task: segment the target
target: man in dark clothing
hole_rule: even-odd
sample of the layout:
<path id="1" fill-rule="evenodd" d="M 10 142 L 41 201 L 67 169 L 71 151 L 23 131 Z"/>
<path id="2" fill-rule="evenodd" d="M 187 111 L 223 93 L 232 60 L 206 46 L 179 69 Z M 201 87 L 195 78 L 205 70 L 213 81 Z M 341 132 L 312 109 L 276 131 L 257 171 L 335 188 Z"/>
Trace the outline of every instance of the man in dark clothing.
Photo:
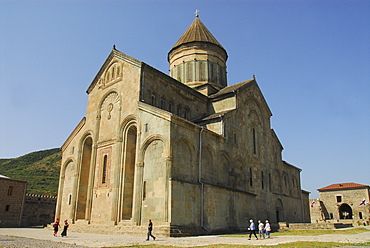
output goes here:
<path id="1" fill-rule="evenodd" d="M 152 237 L 154 241 L 156 238 L 156 237 L 151 234 L 153 233 L 151 233 L 153 228 L 153 224 L 151 220 L 152 219 L 149 219 L 149 223 L 148 228 L 147 238 L 146 240 L 148 241 L 150 236 L 151 237 Z"/>

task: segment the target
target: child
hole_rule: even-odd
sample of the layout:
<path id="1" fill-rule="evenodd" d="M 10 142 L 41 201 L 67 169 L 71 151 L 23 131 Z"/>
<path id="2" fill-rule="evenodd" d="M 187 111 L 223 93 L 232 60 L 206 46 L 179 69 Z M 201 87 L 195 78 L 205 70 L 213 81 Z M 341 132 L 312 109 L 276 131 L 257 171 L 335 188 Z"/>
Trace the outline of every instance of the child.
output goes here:
<path id="1" fill-rule="evenodd" d="M 259 223 L 258 226 L 259 234 L 260 238 L 264 238 L 265 240 L 264 231 L 264 225 L 261 221 L 260 219 L 258 222 Z"/>
<path id="2" fill-rule="evenodd" d="M 67 230 L 69 226 L 68 221 L 69 220 L 65 220 L 64 222 L 64 226 L 63 231 L 61 234 L 62 237 L 67 236 Z"/>
<path id="3" fill-rule="evenodd" d="M 271 228 L 268 220 L 266 220 L 265 230 L 267 238 L 271 238 L 270 237 Z"/>
<path id="4" fill-rule="evenodd" d="M 60 226 L 59 222 L 59 218 L 58 217 L 53 225 L 54 231 L 53 235 L 56 236 L 57 236 L 58 229 Z"/>

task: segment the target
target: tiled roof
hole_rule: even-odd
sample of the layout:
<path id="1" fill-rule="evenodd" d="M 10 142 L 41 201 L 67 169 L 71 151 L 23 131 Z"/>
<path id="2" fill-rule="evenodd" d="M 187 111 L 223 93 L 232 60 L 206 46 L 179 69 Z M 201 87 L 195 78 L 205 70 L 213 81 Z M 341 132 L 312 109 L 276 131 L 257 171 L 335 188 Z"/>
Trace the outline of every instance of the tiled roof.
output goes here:
<path id="1" fill-rule="evenodd" d="M 232 85 L 226 87 L 222 89 L 216 93 L 212 95 L 210 95 L 210 98 L 214 98 L 220 96 L 234 91 L 246 84 L 250 83 L 254 81 L 255 81 L 255 79 L 251 79 L 246 81 L 245 81 Z"/>
<path id="2" fill-rule="evenodd" d="M 192 23 L 176 43 L 172 48 L 171 50 L 181 45 L 186 43 L 198 41 L 203 42 L 207 42 L 212 43 L 219 46 L 224 49 L 222 46 L 200 20 L 198 16 L 197 15 L 195 19 Z"/>
<path id="3" fill-rule="evenodd" d="M 369 187 L 369 185 L 365 185 L 354 183 L 336 183 L 338 184 L 334 184 L 318 189 L 318 191 L 334 190 L 345 189 L 358 188 Z"/>
<path id="4" fill-rule="evenodd" d="M 200 122 L 209 120 L 217 117 L 222 116 L 232 111 L 234 111 L 234 109 L 230 109 L 232 110 L 228 110 L 212 114 L 203 118 L 199 120 L 194 121 L 195 123 L 199 123 Z"/>

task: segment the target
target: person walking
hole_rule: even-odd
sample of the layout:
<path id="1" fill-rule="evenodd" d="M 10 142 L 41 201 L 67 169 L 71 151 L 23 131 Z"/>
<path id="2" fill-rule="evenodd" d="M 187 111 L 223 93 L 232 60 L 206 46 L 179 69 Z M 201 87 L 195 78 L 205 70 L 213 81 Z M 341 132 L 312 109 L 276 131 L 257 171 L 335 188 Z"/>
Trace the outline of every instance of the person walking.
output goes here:
<path id="1" fill-rule="evenodd" d="M 148 228 L 147 239 L 145 240 L 149 241 L 149 237 L 152 237 L 154 241 L 156 238 L 156 237 L 152 235 L 153 225 L 152 221 L 151 220 L 150 218 L 149 220 Z"/>
<path id="2" fill-rule="evenodd" d="M 263 237 L 265 240 L 264 229 L 264 225 L 261 221 L 261 220 L 258 221 L 258 226 L 259 236 L 262 240 Z"/>
<path id="3" fill-rule="evenodd" d="M 62 237 L 65 237 L 63 236 L 67 237 L 67 230 L 69 226 L 68 220 L 66 220 L 64 221 L 64 225 L 63 232 L 61 234 Z"/>
<path id="4" fill-rule="evenodd" d="M 58 231 L 58 230 L 60 226 L 59 222 L 59 218 L 57 218 L 53 225 L 54 230 L 53 234 L 56 238 Z"/>
<path id="5" fill-rule="evenodd" d="M 258 239 L 258 238 L 256 234 L 256 230 L 255 225 L 253 219 L 250 219 L 250 225 L 248 229 L 250 232 L 250 234 L 248 240 L 250 240 L 252 235 L 253 233 L 256 238 L 257 241 Z"/>
<path id="6" fill-rule="evenodd" d="M 270 238 L 271 227 L 269 222 L 270 221 L 266 220 L 265 230 L 267 238 Z"/>

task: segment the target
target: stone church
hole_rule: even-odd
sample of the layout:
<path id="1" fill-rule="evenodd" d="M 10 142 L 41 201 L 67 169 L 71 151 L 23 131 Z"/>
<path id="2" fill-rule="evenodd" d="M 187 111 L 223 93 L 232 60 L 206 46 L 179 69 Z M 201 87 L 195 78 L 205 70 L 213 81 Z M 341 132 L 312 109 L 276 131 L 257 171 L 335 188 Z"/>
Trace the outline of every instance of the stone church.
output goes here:
<path id="1" fill-rule="evenodd" d="M 268 220 L 274 224 L 281 222 L 310 222 L 308 192 L 301 190 L 300 169 L 282 160 L 283 147 L 270 124 L 271 112 L 257 83 L 255 78 L 227 86 L 226 63 L 228 56 L 226 51 L 197 16 L 185 32 L 169 51 L 168 56 L 170 75 L 165 74 L 146 64 L 119 51 L 114 47 L 88 88 L 88 98 L 86 115 L 75 128 L 62 146 L 63 151 L 56 214 L 56 218 L 69 219 L 75 231 L 78 227 L 100 231 L 107 230 L 111 233 L 127 233 L 131 230 L 145 230 L 149 219 L 153 220 L 155 233 L 166 236 L 177 236 L 238 231 L 246 229 L 249 218 Z"/>

